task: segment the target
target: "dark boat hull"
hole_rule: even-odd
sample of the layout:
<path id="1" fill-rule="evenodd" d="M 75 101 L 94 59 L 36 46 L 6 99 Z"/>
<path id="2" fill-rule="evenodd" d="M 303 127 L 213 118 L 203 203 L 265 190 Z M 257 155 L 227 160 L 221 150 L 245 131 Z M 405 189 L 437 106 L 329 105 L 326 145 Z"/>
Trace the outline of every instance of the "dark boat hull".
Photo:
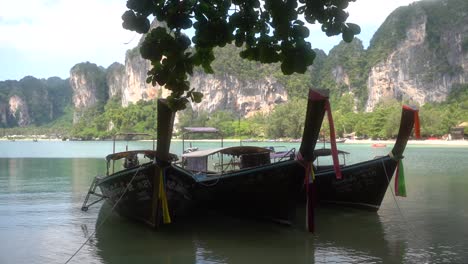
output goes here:
<path id="1" fill-rule="evenodd" d="M 203 179 L 199 180 L 194 191 L 194 197 L 200 207 L 222 211 L 229 214 L 243 216 L 272 220 L 284 223 L 288 223 L 294 213 L 294 206 L 303 188 L 304 176 L 303 168 L 296 160 L 291 160 L 272 164 L 266 165 L 215 176 L 207 176 Z M 185 173 L 183 169 L 179 169 L 180 173 Z"/>
<path id="2" fill-rule="evenodd" d="M 294 206 L 303 187 L 304 172 L 302 166 L 296 161 L 293 160 L 247 169 L 215 176 L 209 176 L 205 179 L 195 181 L 191 173 L 174 165 L 166 168 L 165 175 L 169 212 L 173 221 L 205 209 L 217 210 L 235 215 L 274 220 L 280 222 L 289 222 L 294 212 Z M 140 221 L 155 227 L 153 216 L 153 192 L 154 176 L 159 170 L 155 164 L 148 164 L 137 168 L 121 171 L 99 180 L 98 186 L 119 215 Z M 129 188 L 125 188 L 131 182 Z"/>
<path id="3" fill-rule="evenodd" d="M 330 169 L 325 171 L 318 171 L 316 175 L 316 190 L 319 203 L 333 204 L 359 208 L 374 211 L 378 210 L 388 187 L 398 162 L 388 156 L 384 156 L 371 160 L 347 166 L 341 167 L 342 179 L 336 179 L 334 170 Z"/>
<path id="4" fill-rule="evenodd" d="M 161 221 L 161 212 L 157 213 L 157 220 L 153 216 L 154 206 L 153 198 L 154 192 L 154 181 L 159 178 L 154 176 L 159 173 L 159 166 L 153 163 L 149 163 L 135 168 L 124 170 L 106 177 L 99 180 L 98 186 L 99 186 L 103 195 L 107 197 L 107 201 L 113 206 L 115 206 L 114 210 L 121 216 L 140 221 L 154 227 L 158 225 L 157 221 Z M 170 166 L 165 172 L 166 189 L 168 204 L 170 215 L 174 220 L 181 216 L 189 214 L 193 208 L 193 201 L 191 193 L 191 189 L 194 183 L 193 179 L 172 173 L 173 171 Z"/>

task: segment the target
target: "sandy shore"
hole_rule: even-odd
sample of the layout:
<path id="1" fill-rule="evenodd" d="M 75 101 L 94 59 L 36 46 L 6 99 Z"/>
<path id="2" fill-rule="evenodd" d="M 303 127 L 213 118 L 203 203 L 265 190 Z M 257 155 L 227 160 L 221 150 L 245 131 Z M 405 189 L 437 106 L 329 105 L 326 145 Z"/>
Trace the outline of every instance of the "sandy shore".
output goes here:
<path id="1" fill-rule="evenodd" d="M 407 145 L 433 145 L 454 146 L 467 146 L 468 148 L 468 140 L 450 140 L 452 141 L 444 140 L 409 140 Z M 377 143 L 388 144 L 394 144 L 396 140 L 346 140 L 345 144 L 373 144 Z"/>
<path id="2" fill-rule="evenodd" d="M 450 140 L 452 141 L 444 140 L 409 140 L 407 145 L 430 145 L 453 146 L 464 146 L 468 147 L 468 140 Z M 377 143 L 386 144 L 394 144 L 396 140 L 353 140 L 347 139 L 343 144 L 373 144 Z M 209 140 L 211 139 L 195 140 L 187 140 L 185 141 L 198 142 L 219 142 L 220 140 L 215 139 Z M 264 144 L 273 143 L 290 143 L 287 141 L 281 141 L 259 141 L 253 143 L 266 143 Z M 39 138 L 38 141 L 61 141 L 61 139 L 54 138 L 54 139 Z M 20 139 L 15 139 L 15 141 L 33 141 L 33 138 L 22 138 Z M 239 142 L 239 139 L 224 139 L 224 142 Z M 10 141 L 10 139 L 4 138 L 0 138 L 0 141 Z M 172 141 L 177 142 L 182 141 L 182 139 L 172 139 Z M 251 142 L 244 142 L 242 143 L 247 145 Z"/>

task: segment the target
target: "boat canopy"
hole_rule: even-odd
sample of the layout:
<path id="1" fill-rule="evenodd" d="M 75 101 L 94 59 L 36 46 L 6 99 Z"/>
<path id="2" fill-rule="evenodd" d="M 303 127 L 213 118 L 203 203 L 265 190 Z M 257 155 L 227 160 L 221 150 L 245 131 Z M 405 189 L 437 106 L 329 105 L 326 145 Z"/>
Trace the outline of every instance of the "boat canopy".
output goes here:
<path id="1" fill-rule="evenodd" d="M 216 153 L 226 154 L 227 155 L 238 156 L 246 154 L 252 154 L 269 152 L 272 151 L 266 148 L 253 146 L 235 146 L 233 147 L 219 148 L 204 150 L 195 151 L 183 154 L 182 157 L 187 158 L 194 158 L 203 157 L 215 154 Z"/>
<path id="2" fill-rule="evenodd" d="M 117 160 L 131 156 L 142 154 L 146 156 L 146 157 L 150 159 L 154 159 L 157 157 L 159 158 L 157 151 L 153 150 L 133 150 L 131 151 L 119 152 L 107 155 L 106 158 L 107 161 L 113 161 Z M 177 154 L 169 153 L 169 157 L 171 161 L 175 161 L 178 160 Z"/>
<path id="3" fill-rule="evenodd" d="M 131 156 L 141 154 L 143 154 L 149 158 L 152 159 L 155 157 L 157 152 L 153 150 L 133 150 L 131 151 L 119 152 L 111 154 L 106 156 L 106 160 L 109 161 L 113 160 L 117 160 Z"/>

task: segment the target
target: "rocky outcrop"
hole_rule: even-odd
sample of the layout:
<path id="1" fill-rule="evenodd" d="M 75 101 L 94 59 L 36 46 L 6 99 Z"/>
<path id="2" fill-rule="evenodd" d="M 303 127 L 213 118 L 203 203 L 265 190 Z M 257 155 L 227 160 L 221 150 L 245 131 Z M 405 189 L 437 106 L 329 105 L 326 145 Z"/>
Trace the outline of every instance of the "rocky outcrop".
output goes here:
<path id="1" fill-rule="evenodd" d="M 9 102 L 9 107 L 8 111 L 13 119 L 16 120 L 16 124 L 21 127 L 29 125 L 31 122 L 31 118 L 30 120 L 28 106 L 22 98 L 16 95 L 14 95 L 10 97 Z"/>
<path id="2" fill-rule="evenodd" d="M 361 41 L 356 39 L 350 44 L 341 43 L 332 49 L 328 56 L 323 52 L 317 51 L 317 58 L 313 66 L 309 70 L 311 77 L 311 86 L 323 89 L 329 89 L 334 99 L 346 95 L 355 96 L 354 109 L 372 111 L 379 102 L 388 98 L 394 98 L 421 105 L 427 102 L 439 102 L 444 101 L 454 85 L 467 83 L 468 77 L 468 21 L 468 9 L 455 7 L 468 5 L 461 0 L 441 0 L 440 2 L 430 1 L 423 1 L 395 10 L 377 32 L 377 41 L 372 41 L 369 49 L 365 50 Z M 203 110 L 209 112 L 220 110 L 230 110 L 245 116 L 250 116 L 257 112 L 268 112 L 277 104 L 287 101 L 288 97 L 285 87 L 266 71 L 260 75 L 247 79 L 235 74 L 240 72 L 222 70 L 211 76 L 197 71 L 190 78 L 191 87 L 204 94 L 203 103 L 191 105 L 195 111 Z M 158 85 L 154 86 L 146 83 L 147 73 L 151 68 L 150 62 L 141 58 L 137 47 L 127 52 L 124 66 L 116 62 L 107 69 L 104 85 L 92 74 L 72 70 L 70 82 L 74 90 L 75 122 L 82 111 L 105 99 L 98 99 L 99 87 L 107 87 L 106 97 L 120 97 L 123 106 L 143 100 L 151 100 L 169 95 L 169 91 Z M 305 88 L 288 87 L 288 91 Z M 93 70 L 101 71 L 96 65 Z M 451 25 L 451 18 L 457 23 Z M 456 16 L 452 14 L 453 10 L 457 11 Z M 151 27 L 157 26 L 156 21 Z"/>
<path id="3" fill-rule="evenodd" d="M 117 62 L 115 62 L 108 67 L 106 71 L 106 82 L 108 86 L 109 92 L 109 98 L 116 97 L 117 97 L 121 98 L 122 94 L 122 89 L 126 86 L 125 79 L 125 66 Z"/>
<path id="4" fill-rule="evenodd" d="M 331 73 L 336 83 L 346 85 L 349 89 L 350 87 L 350 79 L 347 73 L 343 67 L 342 65 L 336 65 L 332 70 L 332 72 Z"/>
<path id="5" fill-rule="evenodd" d="M 104 104 L 108 97 L 108 89 L 105 78 L 105 73 L 104 69 L 92 63 L 87 62 L 75 65 L 70 72 L 70 85 L 73 91 L 73 96 L 72 100 L 75 110 L 73 120 L 74 123 L 78 122 L 84 112 L 99 103 Z"/>
<path id="6" fill-rule="evenodd" d="M 245 116 L 250 116 L 257 112 L 269 112 L 277 104 L 287 101 L 288 96 L 283 86 L 276 81 L 273 77 L 267 76 L 258 80 L 252 81 L 247 81 L 233 75 L 225 74 L 205 74 L 197 70 L 189 79 L 192 88 L 204 94 L 204 99 L 202 103 L 198 104 L 193 104 L 192 108 L 197 111 L 201 110 L 209 112 L 220 110 L 230 110 Z M 151 68 L 150 62 L 142 58 L 137 47 L 127 52 L 125 62 L 125 70 L 124 83 L 122 87 L 122 105 L 126 106 L 130 103 L 135 103 L 141 100 L 152 100 L 156 98 L 169 96 L 170 92 L 157 84 L 154 86 L 151 84 L 146 83 L 147 73 Z M 152 27 L 156 26 L 158 24 L 153 24 Z"/>
<path id="7" fill-rule="evenodd" d="M 366 111 L 372 111 L 376 104 L 386 98 L 395 98 L 399 100 L 404 100 L 421 105 L 427 102 L 439 102 L 444 101 L 454 85 L 466 83 L 468 79 L 468 50 L 463 49 L 463 36 L 468 35 L 468 27 L 466 23 L 460 27 L 449 27 L 442 29 L 437 43 L 432 43 L 428 38 L 429 26 L 435 27 L 427 22 L 429 18 L 425 10 L 416 5 L 413 6 L 415 15 L 410 18 L 410 24 L 406 31 L 406 38 L 383 60 L 370 68 L 368 82 L 368 100 L 366 106 Z"/>
<path id="8" fill-rule="evenodd" d="M 159 85 L 153 86 L 150 84 L 146 83 L 147 76 L 147 72 L 152 68 L 149 61 L 142 58 L 137 47 L 127 52 L 125 61 L 124 84 L 122 87 L 122 105 L 127 107 L 129 103 L 135 103 L 141 100 L 149 100 L 157 98 L 160 93 L 162 89 Z"/>
<path id="9" fill-rule="evenodd" d="M 283 86 L 274 77 L 267 77 L 254 81 L 242 80 L 235 76 L 225 74 L 223 75 L 208 75 L 201 73 L 197 73 L 190 79 L 191 87 L 204 94 L 204 99 L 201 103 L 191 105 L 195 111 L 205 110 L 203 111 L 212 112 L 218 110 L 229 110 L 238 113 L 243 116 L 249 117 L 258 112 L 266 113 L 272 110 L 275 105 L 288 101 L 288 96 Z"/>

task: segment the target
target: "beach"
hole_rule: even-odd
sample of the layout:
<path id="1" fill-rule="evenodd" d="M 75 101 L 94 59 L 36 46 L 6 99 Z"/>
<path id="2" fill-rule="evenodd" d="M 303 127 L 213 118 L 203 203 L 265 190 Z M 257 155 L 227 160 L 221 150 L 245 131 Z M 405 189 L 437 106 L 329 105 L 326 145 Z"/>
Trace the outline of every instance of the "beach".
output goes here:
<path id="1" fill-rule="evenodd" d="M 434 140 L 409 140 L 407 144 L 410 145 L 423 145 L 446 146 L 453 146 L 468 147 L 468 140 Z M 343 144 L 394 144 L 396 140 L 377 140 L 363 139 L 357 140 L 347 139 Z M 195 142 L 219 142 L 219 139 L 186 139 L 186 141 Z M 279 139 L 277 140 L 264 140 L 254 141 L 257 143 L 269 143 L 290 142 L 287 140 Z M 36 138 L 39 141 L 62 141 L 61 139 L 55 138 Z M 33 141 L 34 138 L 15 138 L 14 141 Z M 240 142 L 240 139 L 223 139 L 224 142 Z M 0 141 L 12 141 L 11 139 L 4 137 L 0 137 Z M 172 141 L 177 142 L 183 139 L 177 138 L 173 138 Z M 251 142 L 242 141 L 243 144 L 248 144 Z M 152 141 L 150 140 L 140 140 L 143 141 Z M 94 140 L 97 141 L 102 141 L 100 140 Z"/>
<path id="2" fill-rule="evenodd" d="M 436 145 L 443 146 L 467 146 L 468 148 L 468 140 L 409 140 L 407 144 L 408 145 L 433 145 L 438 146 Z M 396 140 L 351 140 L 347 139 L 344 144 L 394 144 Z"/>

